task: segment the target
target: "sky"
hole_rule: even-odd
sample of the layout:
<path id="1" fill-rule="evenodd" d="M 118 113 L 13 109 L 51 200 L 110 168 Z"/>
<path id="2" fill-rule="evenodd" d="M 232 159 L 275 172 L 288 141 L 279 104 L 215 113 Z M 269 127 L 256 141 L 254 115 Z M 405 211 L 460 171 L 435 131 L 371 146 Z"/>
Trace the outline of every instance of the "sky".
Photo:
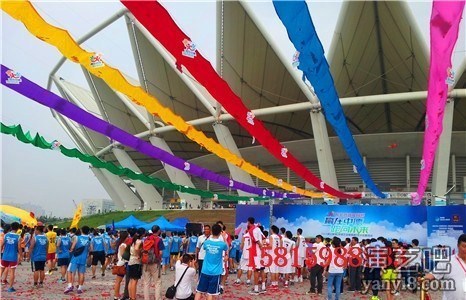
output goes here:
<path id="1" fill-rule="evenodd" d="M 63 156 L 59 152 L 42 150 L 22 143 L 10 136 L 2 135 L 0 140 L 1 146 L 1 195 L 2 201 L 22 203 L 30 202 L 41 206 L 50 214 L 57 216 L 71 216 L 74 209 L 73 199 L 78 203 L 83 199 L 110 198 L 86 164 Z M 1 34 L 2 46 L 0 59 L 3 64 L 44 87 L 47 85 L 48 75 L 61 57 L 56 49 L 32 36 L 21 24 L 3 12 L 1 12 Z M 122 4 L 115 1 L 88 2 L 66 1 L 55 2 L 33 1 L 34 5 L 38 11 L 48 22 L 68 30 L 76 40 L 122 8 Z M 73 143 L 52 116 L 50 110 L 31 101 L 2 86 L 0 111 L 2 122 L 8 125 L 21 124 L 24 129 L 40 133 L 49 141 L 57 139 L 68 148 L 74 147 Z M 194 40 L 200 52 L 215 65 L 216 29 L 216 4 L 211 1 L 161 1 L 180 27 Z M 85 49 L 102 53 L 106 63 L 116 67 L 136 79 L 137 74 L 125 23 L 123 17 L 83 44 Z M 314 23 L 325 50 L 329 48 L 342 2 L 316 2 L 308 3 Z M 291 60 L 294 50 L 287 37 L 284 29 L 275 13 L 271 2 L 254 2 L 250 4 L 259 19 L 270 32 L 283 51 Z M 417 22 L 426 41 L 430 14 L 431 4 L 426 2 L 415 2 L 408 4 L 415 12 Z M 84 87 L 88 88 L 80 67 L 67 61 L 57 74 L 67 80 Z M 59 93 L 54 86 L 53 91 Z"/>

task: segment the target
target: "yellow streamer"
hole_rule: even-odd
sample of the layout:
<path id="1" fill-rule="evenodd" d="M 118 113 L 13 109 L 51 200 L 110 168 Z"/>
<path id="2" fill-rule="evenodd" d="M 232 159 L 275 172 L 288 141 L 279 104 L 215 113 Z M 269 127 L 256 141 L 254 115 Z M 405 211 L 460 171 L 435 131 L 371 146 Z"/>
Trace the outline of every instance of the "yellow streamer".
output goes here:
<path id="1" fill-rule="evenodd" d="M 80 64 L 86 68 L 92 74 L 102 79 L 112 88 L 124 94 L 137 104 L 145 107 L 150 113 L 158 116 L 167 124 L 173 125 L 177 130 L 209 151 L 264 181 L 288 191 L 294 192 L 305 196 L 312 197 L 321 198 L 324 194 L 297 188 L 288 183 L 284 182 L 280 184 L 278 179 L 254 166 L 250 163 L 230 152 L 230 151 L 206 136 L 203 132 L 197 130 L 169 109 L 160 104 L 158 100 L 153 96 L 148 94 L 139 86 L 135 86 L 129 83 L 118 69 L 108 66 L 94 53 L 88 52 L 81 48 L 66 30 L 54 26 L 46 22 L 35 9 L 29 1 L 25 0 L 18 1 L 1 1 L 1 8 L 12 17 L 23 23 L 28 30 L 39 39 L 55 47 L 66 57 L 72 61 Z"/>

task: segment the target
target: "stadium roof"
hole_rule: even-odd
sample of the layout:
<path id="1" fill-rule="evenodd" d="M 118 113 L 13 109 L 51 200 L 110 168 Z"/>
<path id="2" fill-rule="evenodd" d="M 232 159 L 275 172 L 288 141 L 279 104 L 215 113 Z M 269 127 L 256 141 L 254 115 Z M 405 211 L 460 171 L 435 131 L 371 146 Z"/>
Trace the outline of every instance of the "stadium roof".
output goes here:
<path id="1" fill-rule="evenodd" d="M 409 101 L 409 94 L 405 95 L 406 100 L 399 102 L 383 103 L 385 94 L 425 91 L 427 86 L 428 58 L 428 45 L 423 39 L 408 6 L 404 2 L 386 1 L 382 2 L 348 1 L 343 4 L 328 57 L 337 89 L 341 98 L 380 95 L 380 103 L 343 106 L 353 134 L 368 134 L 422 132 L 424 128 L 425 99 Z M 261 109 L 299 103 L 308 103 L 309 99 L 301 85 L 285 66 L 270 37 L 273 33 L 267 33 L 249 12 L 248 3 L 225 1 L 223 8 L 223 31 L 219 27 L 217 39 L 222 39 L 223 53 L 220 68 L 223 77 L 250 109 Z M 139 80 L 127 78 L 138 83 L 161 102 L 188 121 L 211 116 L 217 102 L 187 73 L 182 74 L 175 70 L 174 60 L 157 42 L 126 18 L 135 61 L 138 69 Z M 71 100 L 73 95 L 82 101 L 82 105 L 88 110 L 134 134 L 144 132 L 164 124 L 148 115 L 145 109 L 136 106 L 125 97 L 113 91 L 102 81 L 84 71 L 89 84 L 89 90 L 61 80 L 68 90 L 60 89 Z M 259 116 L 266 126 L 279 141 L 283 142 L 309 139 L 313 137 L 308 109 L 287 113 L 279 113 Z M 210 154 L 172 129 L 161 134 L 175 154 L 187 160 Z M 128 149 L 129 154 L 144 173 L 152 173 L 162 169 L 161 163 Z M 234 121 L 226 121 L 239 148 L 252 147 L 250 135 Z M 464 98 L 455 99 L 454 131 L 466 131 L 466 106 Z M 77 126 L 78 129 L 93 147 L 92 152 L 97 153 L 109 145 L 108 139 Z M 273 164 L 274 160 L 253 149 L 242 151 L 255 164 L 262 158 L 265 164 Z M 378 137 L 374 137 L 369 140 L 357 139 L 361 149 L 376 156 L 382 154 L 373 146 Z M 305 142 L 292 151 L 299 158 L 314 158 L 303 154 L 315 152 L 315 147 Z M 211 122 L 195 126 L 215 139 Z M 459 71 L 457 88 L 466 88 L 466 76 L 463 68 Z M 414 148 L 395 154 L 400 157 L 410 153 L 417 155 L 421 146 L 418 142 Z M 202 165 L 216 169 L 215 161 L 206 158 L 196 160 Z M 112 153 L 106 152 L 104 158 L 111 161 L 116 161 Z M 334 149 L 336 153 L 335 159 L 344 159 L 345 155 Z M 226 170 L 226 163 L 218 168 Z M 329 135 L 335 135 L 329 126 Z M 456 146 L 461 152 L 461 144 Z"/>

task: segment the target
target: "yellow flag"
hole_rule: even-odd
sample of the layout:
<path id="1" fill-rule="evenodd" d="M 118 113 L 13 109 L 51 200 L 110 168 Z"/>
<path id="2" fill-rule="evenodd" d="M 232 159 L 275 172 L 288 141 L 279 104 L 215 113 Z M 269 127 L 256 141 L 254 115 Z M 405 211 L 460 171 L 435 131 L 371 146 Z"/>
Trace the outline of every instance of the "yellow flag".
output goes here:
<path id="1" fill-rule="evenodd" d="M 74 215 L 73 220 L 71 224 L 70 228 L 78 228 L 78 224 L 82 216 L 82 203 L 80 203 L 77 208 Z"/>

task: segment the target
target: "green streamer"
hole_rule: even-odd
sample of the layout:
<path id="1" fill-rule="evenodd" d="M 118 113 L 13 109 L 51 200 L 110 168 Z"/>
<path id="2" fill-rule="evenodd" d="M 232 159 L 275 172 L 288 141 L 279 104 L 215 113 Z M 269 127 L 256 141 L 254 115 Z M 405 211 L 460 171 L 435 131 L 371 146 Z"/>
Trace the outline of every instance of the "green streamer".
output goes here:
<path id="1" fill-rule="evenodd" d="M 191 194 L 198 195 L 204 198 L 214 198 L 214 193 L 172 183 L 140 173 L 137 173 L 129 169 L 118 166 L 110 162 L 104 161 L 95 156 L 82 153 L 76 148 L 70 149 L 58 144 L 56 140 L 52 142 L 47 141 L 37 132 L 33 138 L 29 131 L 25 133 L 20 125 L 8 126 L 0 122 L 1 126 L 1 133 L 14 136 L 20 141 L 27 144 L 31 144 L 38 148 L 52 150 L 59 150 L 64 155 L 71 158 L 76 158 L 83 162 L 89 163 L 94 167 L 102 169 L 105 169 L 114 175 L 127 177 L 133 180 L 138 180 L 155 186 L 159 188 Z M 217 194 L 218 199 L 233 201 L 248 201 L 253 198 L 256 201 L 261 201 L 268 200 L 268 197 L 257 197 L 233 196 L 222 194 Z"/>

